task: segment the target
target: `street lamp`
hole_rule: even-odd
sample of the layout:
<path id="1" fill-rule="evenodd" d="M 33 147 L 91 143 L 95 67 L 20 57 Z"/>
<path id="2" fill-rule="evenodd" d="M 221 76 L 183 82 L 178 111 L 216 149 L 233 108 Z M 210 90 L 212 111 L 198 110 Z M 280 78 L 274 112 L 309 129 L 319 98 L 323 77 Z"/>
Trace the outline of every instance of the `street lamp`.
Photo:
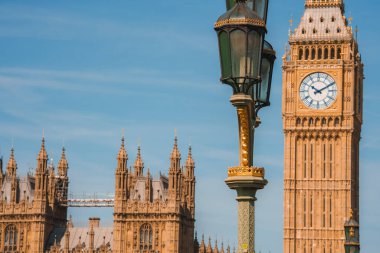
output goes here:
<path id="1" fill-rule="evenodd" d="M 270 105 L 270 95 L 274 65 L 276 58 L 276 54 L 272 46 L 268 41 L 264 41 L 264 45 L 262 54 L 261 69 L 261 82 L 253 86 L 251 92 L 252 99 L 255 101 L 255 111 L 256 117 L 259 110 Z"/>
<path id="2" fill-rule="evenodd" d="M 267 18 L 268 2 L 270 1 L 266 0 L 247 0 L 246 3 L 248 7 L 249 8 L 254 11 L 266 22 Z M 236 0 L 226 0 L 226 4 L 227 10 L 229 10 L 235 6 Z"/>
<path id="3" fill-rule="evenodd" d="M 253 11 L 248 8 L 244 0 L 237 0 L 236 5 L 224 14 L 220 16 L 215 25 L 215 29 L 218 35 L 221 69 L 222 74 L 221 79 L 222 82 L 229 85 L 233 88 L 234 94 L 242 93 L 247 94 L 252 85 L 260 81 L 260 66 L 262 54 L 265 32 L 266 34 L 265 22 Z"/>
<path id="4" fill-rule="evenodd" d="M 254 203 L 256 199 L 255 195 L 257 190 L 263 189 L 267 182 L 264 168 L 253 167 L 253 148 L 254 130 L 258 125 L 258 111 L 262 108 L 270 105 L 269 101 L 273 69 L 275 58 L 275 52 L 270 44 L 264 40 L 266 32 L 266 23 L 268 0 L 226 0 L 227 12 L 220 17 L 214 25 L 218 36 L 221 70 L 221 82 L 232 87 L 233 94 L 230 100 L 237 110 L 239 129 L 239 166 L 229 168 L 226 183 L 230 188 L 237 191 L 238 211 L 238 253 L 254 253 Z"/>

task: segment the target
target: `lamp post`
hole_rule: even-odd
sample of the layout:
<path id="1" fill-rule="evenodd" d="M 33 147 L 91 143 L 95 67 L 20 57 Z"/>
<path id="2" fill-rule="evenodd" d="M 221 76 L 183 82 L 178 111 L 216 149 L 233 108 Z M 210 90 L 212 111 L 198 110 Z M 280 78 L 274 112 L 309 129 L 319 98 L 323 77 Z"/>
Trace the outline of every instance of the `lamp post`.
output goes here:
<path id="1" fill-rule="evenodd" d="M 254 129 L 258 126 L 259 120 L 257 114 L 260 109 L 270 105 L 269 100 L 273 67 L 275 59 L 275 53 L 271 45 L 265 41 L 268 0 L 226 0 L 227 12 L 220 17 L 214 25 L 218 36 L 221 70 L 221 82 L 232 87 L 233 93 L 230 101 L 237 110 L 239 130 L 239 166 L 228 168 L 228 176 L 225 181 L 228 187 L 237 191 L 238 211 L 238 253 L 254 253 L 254 203 L 256 199 L 255 195 L 257 190 L 263 189 L 267 182 L 264 168 L 253 166 L 253 157 Z"/>

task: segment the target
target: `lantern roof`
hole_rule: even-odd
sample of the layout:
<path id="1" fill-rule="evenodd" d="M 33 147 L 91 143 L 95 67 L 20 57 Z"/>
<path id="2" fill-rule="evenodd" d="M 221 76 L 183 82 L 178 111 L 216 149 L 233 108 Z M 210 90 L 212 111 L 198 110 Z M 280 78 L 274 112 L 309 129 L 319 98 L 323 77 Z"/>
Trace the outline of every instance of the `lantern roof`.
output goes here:
<path id="1" fill-rule="evenodd" d="M 276 53 L 275 50 L 274 50 L 272 45 L 270 43 L 265 40 L 264 39 L 263 53 L 266 54 L 274 55 L 275 57 Z"/>
<path id="2" fill-rule="evenodd" d="M 245 2 L 247 1 L 244 0 L 238 0 L 235 6 L 231 9 L 221 16 L 219 18 L 215 24 L 215 28 L 219 28 L 225 26 L 244 25 L 257 27 L 261 27 L 265 29 L 266 25 L 264 20 L 255 12 L 249 8 L 247 6 Z"/>
<path id="3" fill-rule="evenodd" d="M 350 218 L 345 224 L 346 227 L 359 227 L 359 223 L 354 219 L 353 211 L 351 209 L 350 214 Z"/>

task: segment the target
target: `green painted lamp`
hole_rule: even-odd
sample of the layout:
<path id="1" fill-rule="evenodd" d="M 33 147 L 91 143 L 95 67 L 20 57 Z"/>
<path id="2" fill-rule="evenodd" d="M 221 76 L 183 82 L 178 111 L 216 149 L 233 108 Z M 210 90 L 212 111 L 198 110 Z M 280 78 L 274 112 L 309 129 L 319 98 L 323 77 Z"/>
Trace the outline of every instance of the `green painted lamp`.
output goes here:
<path id="1" fill-rule="evenodd" d="M 248 8 L 249 8 L 257 13 L 265 22 L 267 21 L 267 17 L 268 5 L 269 0 L 247 0 L 247 4 Z M 235 0 L 226 0 L 226 4 L 227 10 L 228 10 L 232 9 L 235 5 L 237 1 Z"/>
<path id="2" fill-rule="evenodd" d="M 222 72 L 221 79 L 222 83 L 230 85 L 233 89 L 234 94 L 242 93 L 248 95 L 250 94 L 251 87 L 255 84 L 260 82 L 260 77 L 261 61 L 265 34 L 266 32 L 265 21 L 255 12 L 248 7 L 245 0 L 236 0 L 235 6 L 219 17 L 214 27 L 218 35 L 221 71 Z"/>

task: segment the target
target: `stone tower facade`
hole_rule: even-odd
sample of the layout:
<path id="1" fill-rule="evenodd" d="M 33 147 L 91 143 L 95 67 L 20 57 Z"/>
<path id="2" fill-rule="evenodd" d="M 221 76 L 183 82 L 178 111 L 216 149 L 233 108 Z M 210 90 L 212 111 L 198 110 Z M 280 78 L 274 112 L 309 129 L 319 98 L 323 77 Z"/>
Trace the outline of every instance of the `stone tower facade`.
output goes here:
<path id="1" fill-rule="evenodd" d="M 284 253 L 343 253 L 345 241 L 344 225 L 351 217 L 350 212 L 353 212 L 352 218 L 359 223 L 359 144 L 361 131 L 363 107 L 363 66 L 354 34 L 344 14 L 344 0 L 307 0 L 305 4 L 305 12 L 297 28 L 290 32 L 289 43 L 291 47 L 283 58 L 283 88 L 282 92 L 283 124 L 285 137 L 284 202 Z"/>
<path id="2" fill-rule="evenodd" d="M 13 148 L 7 165 L 5 173 L 3 173 L 2 162 L 2 158 L 0 164 L 0 185 L 1 191 L 0 196 L 1 200 L 0 207 L 0 252 L 10 253 L 11 252 L 23 252 L 40 253 L 45 251 L 45 243 L 55 227 L 64 227 L 66 224 L 67 208 L 64 204 L 67 199 L 68 183 L 67 171 L 68 169 L 64 148 L 58 167 L 58 173 L 56 173 L 53 164 L 48 162 L 48 157 L 45 148 L 45 141 L 43 138 L 40 151 L 37 158 L 37 166 L 34 175 L 30 174 L 23 178 L 18 177 L 17 172 L 17 165 Z"/>
<path id="3" fill-rule="evenodd" d="M 133 253 L 137 252 L 146 253 L 156 252 L 179 253 L 194 253 L 194 247 L 195 197 L 195 180 L 194 169 L 195 167 L 190 147 L 185 165 L 181 168 L 181 155 L 178 149 L 177 142 L 177 138 L 175 138 L 174 146 L 170 158 L 170 164 L 168 177 L 162 175 L 156 180 L 152 179 L 149 169 L 144 175 L 144 165 L 139 147 L 137 156 L 133 168 L 128 169 L 127 165 L 128 157 L 124 145 L 124 137 L 117 158 L 117 166 L 115 176 L 115 196 L 114 219 L 113 252 L 122 253 Z"/>

